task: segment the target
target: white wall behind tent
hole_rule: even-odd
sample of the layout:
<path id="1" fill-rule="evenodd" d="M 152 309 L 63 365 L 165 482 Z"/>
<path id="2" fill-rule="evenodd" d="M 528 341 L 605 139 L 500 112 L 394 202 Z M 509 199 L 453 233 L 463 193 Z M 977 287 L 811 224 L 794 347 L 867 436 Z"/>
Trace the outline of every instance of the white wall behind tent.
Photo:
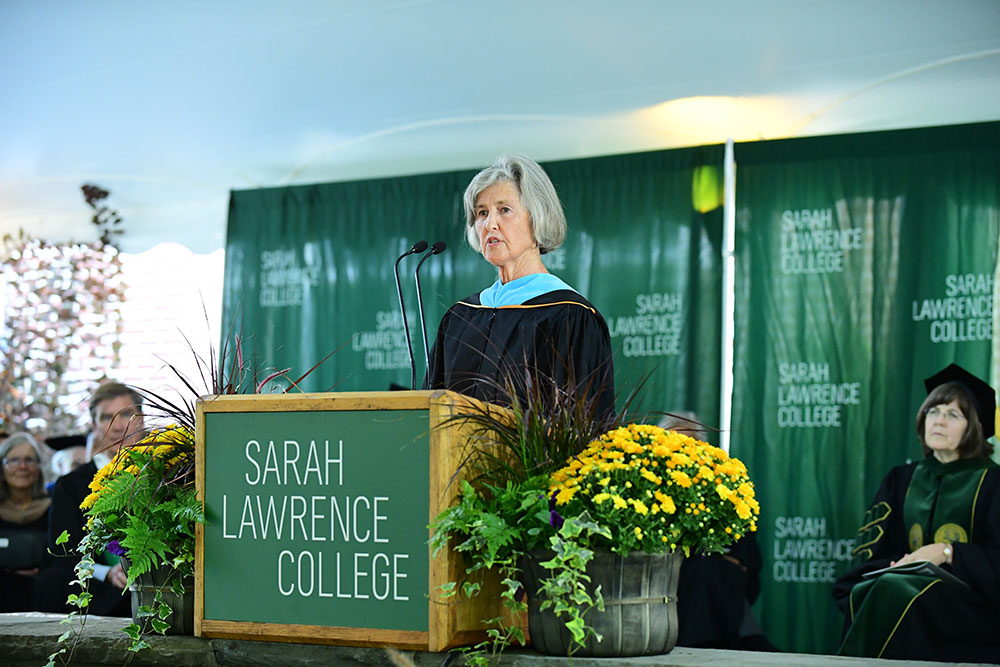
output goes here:
<path id="1" fill-rule="evenodd" d="M 91 181 L 112 191 L 110 202 L 126 219 L 125 251 L 137 253 L 169 240 L 205 254 L 224 246 L 228 190 L 476 167 L 503 150 L 516 149 L 543 160 L 640 151 L 720 142 L 928 126 L 1000 119 L 1000 4 L 997 0 L 792 2 L 674 1 L 509 0 L 503 4 L 460 0 L 291 0 L 287 2 L 144 2 L 43 0 L 0 3 L 0 233 L 22 228 L 51 240 L 94 238 L 78 186 Z"/>

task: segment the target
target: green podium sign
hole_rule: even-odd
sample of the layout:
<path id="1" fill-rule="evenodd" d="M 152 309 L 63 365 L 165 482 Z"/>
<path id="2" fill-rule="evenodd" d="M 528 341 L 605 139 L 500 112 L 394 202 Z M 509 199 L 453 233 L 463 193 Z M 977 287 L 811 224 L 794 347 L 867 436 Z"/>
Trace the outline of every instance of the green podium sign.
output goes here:
<path id="1" fill-rule="evenodd" d="M 414 391 L 264 396 L 222 396 L 203 400 L 198 406 L 198 487 L 207 521 L 198 538 L 196 635 L 439 649 L 451 643 L 455 630 L 430 602 L 429 593 L 452 575 L 446 569 L 431 567 L 427 525 L 455 490 L 446 483 L 454 469 L 448 431 L 441 423 L 452 411 L 456 395 L 445 392 Z"/>

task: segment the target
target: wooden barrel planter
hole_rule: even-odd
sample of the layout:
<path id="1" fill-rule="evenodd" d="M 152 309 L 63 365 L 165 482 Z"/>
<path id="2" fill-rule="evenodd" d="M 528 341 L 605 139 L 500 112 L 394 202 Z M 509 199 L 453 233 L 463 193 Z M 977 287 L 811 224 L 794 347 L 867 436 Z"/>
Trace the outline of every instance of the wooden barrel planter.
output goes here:
<path id="1" fill-rule="evenodd" d="M 573 653 L 578 656 L 606 657 L 651 655 L 669 653 L 676 644 L 678 633 L 677 606 L 676 596 L 680 569 L 683 558 L 683 553 L 651 554 L 635 552 L 623 557 L 608 551 L 597 551 L 586 571 L 591 580 L 589 587 L 591 594 L 597 586 L 601 587 L 605 608 L 603 612 L 593 609 L 584 616 L 585 622 L 604 638 L 599 642 L 589 636 L 584 646 Z M 574 647 L 571 634 L 565 627 L 565 619 L 558 618 L 551 609 L 541 610 L 537 583 L 550 573 L 539 564 L 552 558 L 551 552 L 532 552 L 523 564 L 523 577 L 529 603 L 529 629 L 532 645 L 538 652 L 549 655 L 568 655 Z"/>

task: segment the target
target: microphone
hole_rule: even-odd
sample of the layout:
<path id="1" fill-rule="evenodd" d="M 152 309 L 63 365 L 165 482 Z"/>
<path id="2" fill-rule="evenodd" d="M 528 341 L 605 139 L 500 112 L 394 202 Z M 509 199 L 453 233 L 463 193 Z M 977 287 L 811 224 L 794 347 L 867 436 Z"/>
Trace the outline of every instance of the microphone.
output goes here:
<path id="1" fill-rule="evenodd" d="M 415 380 L 416 368 L 413 356 L 410 334 L 408 324 L 400 282 L 398 270 L 398 266 L 401 260 L 405 257 L 412 254 L 423 252 L 428 246 L 426 240 L 420 240 L 397 258 L 394 265 L 395 282 L 397 290 L 397 294 L 404 328 L 411 370 L 411 390 L 415 388 Z"/>
<path id="2" fill-rule="evenodd" d="M 442 241 L 438 241 L 431 246 L 430 251 L 425 254 L 420 260 L 415 270 L 415 277 L 419 316 L 425 355 L 425 375 L 429 367 L 429 360 L 428 339 L 423 309 L 422 297 L 419 276 L 419 271 L 421 266 L 430 256 L 442 253 L 447 248 L 446 243 Z"/>

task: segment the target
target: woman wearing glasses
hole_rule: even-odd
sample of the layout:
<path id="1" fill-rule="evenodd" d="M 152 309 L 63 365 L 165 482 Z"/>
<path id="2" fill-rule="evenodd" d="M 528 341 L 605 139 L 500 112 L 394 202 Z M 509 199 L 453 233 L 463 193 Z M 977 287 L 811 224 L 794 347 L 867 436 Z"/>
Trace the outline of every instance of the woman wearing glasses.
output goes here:
<path id="1" fill-rule="evenodd" d="M 840 654 L 900 659 L 992 662 L 1000 659 L 1000 511 L 1000 468 L 990 460 L 993 448 L 985 439 L 993 435 L 996 407 L 994 390 L 987 384 L 955 364 L 924 381 L 929 393 L 916 415 L 916 430 L 924 455 L 920 461 L 894 468 L 884 479 L 860 529 L 854 554 L 861 564 L 836 580 L 833 596 L 846 615 L 845 632 Z M 894 570 L 866 578 L 865 574 L 891 566 L 912 568 L 909 572 Z M 911 570 L 924 560 L 928 563 L 920 573 Z"/>
<path id="2" fill-rule="evenodd" d="M 3 475 L 0 484 L 0 568 L 0 612 L 32 611 L 32 598 L 35 580 L 43 557 L 50 500 L 44 489 L 38 446 L 28 433 L 14 433 L 0 444 L 0 457 Z"/>

